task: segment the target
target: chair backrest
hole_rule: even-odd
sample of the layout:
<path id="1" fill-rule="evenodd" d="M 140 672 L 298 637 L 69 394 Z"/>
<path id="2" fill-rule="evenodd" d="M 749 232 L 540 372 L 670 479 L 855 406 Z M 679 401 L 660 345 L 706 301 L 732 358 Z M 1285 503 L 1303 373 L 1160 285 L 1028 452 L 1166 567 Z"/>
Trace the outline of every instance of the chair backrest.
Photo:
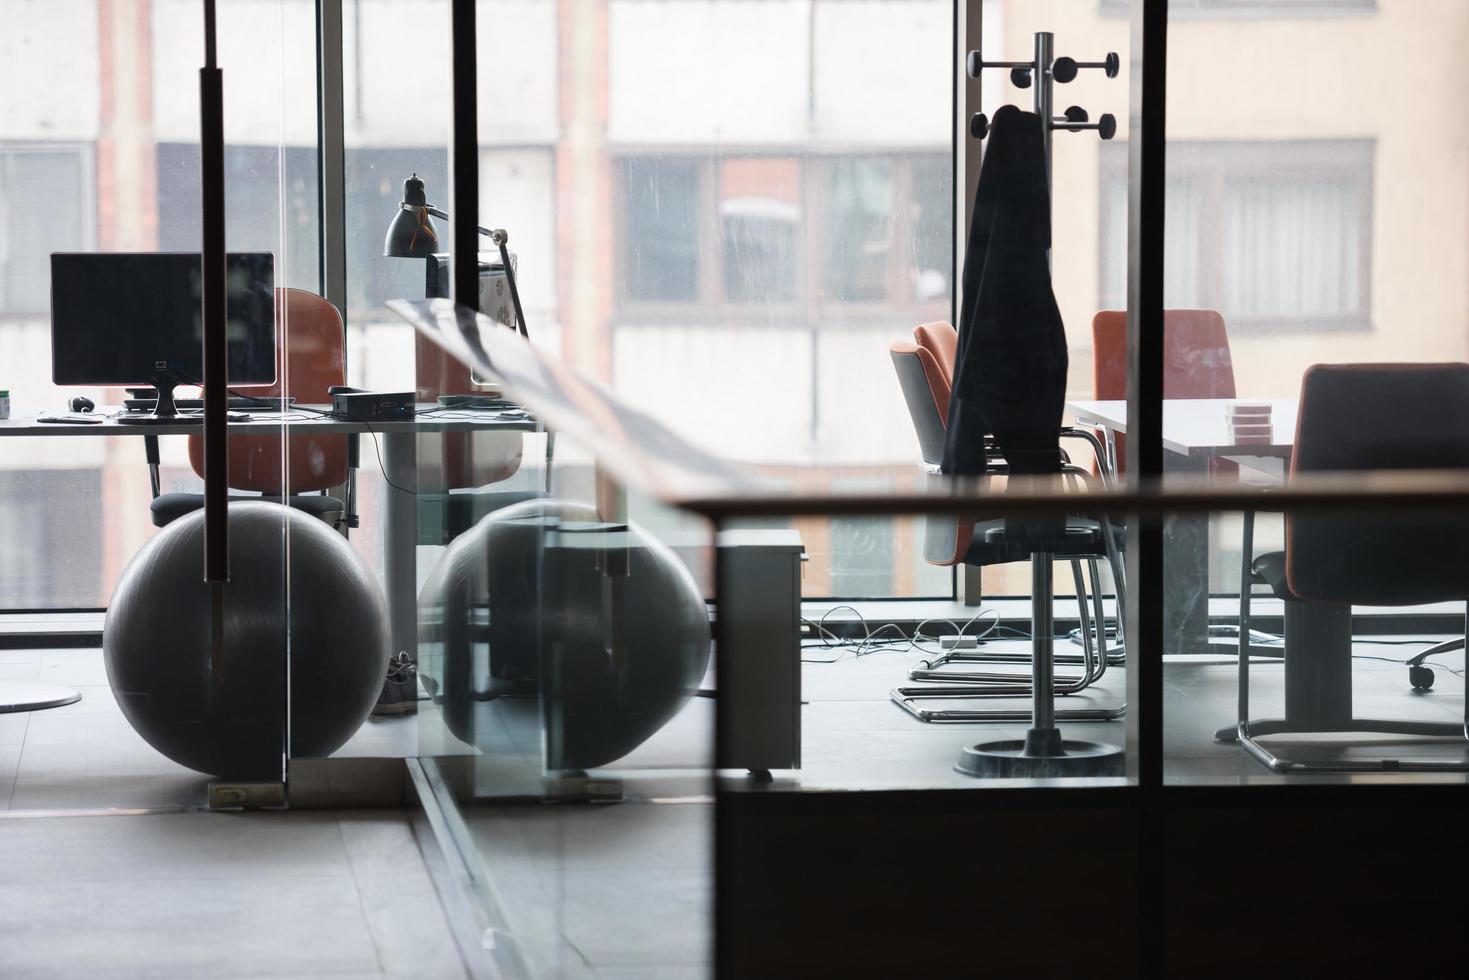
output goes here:
<path id="1" fill-rule="evenodd" d="M 1164 397 L 1172 399 L 1201 398 L 1235 398 L 1236 389 L 1228 334 L 1221 314 L 1212 310 L 1176 309 L 1164 311 Z M 1118 400 L 1126 398 L 1127 339 L 1125 311 L 1100 311 L 1093 318 L 1094 397 L 1099 400 Z"/>
<path id="2" fill-rule="evenodd" d="M 914 339 L 918 346 L 927 350 L 934 359 L 948 387 L 952 389 L 957 353 L 958 335 L 956 329 L 946 321 L 935 321 L 914 327 Z M 944 412 L 947 413 L 947 395 Z"/>
<path id="3" fill-rule="evenodd" d="M 437 439 L 439 454 L 437 461 L 427 454 L 420 457 L 420 487 L 436 485 L 444 489 L 454 489 L 475 487 L 508 479 L 518 471 L 522 462 L 524 438 L 520 432 L 473 432 L 444 433 Z M 441 395 L 473 394 L 484 389 L 475 383 L 468 366 L 423 335 L 416 335 L 415 362 L 417 399 L 431 403 Z M 436 464 L 442 471 L 435 477 L 431 472 Z"/>
<path id="4" fill-rule="evenodd" d="M 924 462 L 937 466 L 942 460 L 958 335 L 949 324 L 940 322 L 918 326 L 914 332 L 916 342 L 893 341 L 889 350 L 920 446 Z M 961 562 L 973 535 L 973 520 L 930 516 L 925 522 L 924 555 L 931 564 L 952 565 Z"/>
<path id="5" fill-rule="evenodd" d="M 293 397 L 302 404 L 320 404 L 330 402 L 329 387 L 345 384 L 344 350 L 345 338 L 342 319 L 333 305 L 318 295 L 292 287 L 275 290 L 277 334 L 277 382 L 269 387 L 240 388 L 242 394 Z M 324 490 L 345 483 L 348 471 L 347 436 L 292 431 L 288 433 L 285 473 L 278 436 L 233 436 L 229 441 L 229 487 L 274 495 Z M 202 436 L 189 436 L 189 458 L 195 472 L 203 476 Z"/>
<path id="6" fill-rule="evenodd" d="M 919 443 L 924 462 L 936 465 L 942 461 L 951 383 L 944 377 L 941 365 L 927 349 L 907 341 L 895 341 L 890 344 L 889 351 Z"/>
<path id="7" fill-rule="evenodd" d="M 1317 472 L 1356 472 L 1374 470 L 1469 469 L 1469 363 L 1314 365 L 1303 377 L 1290 475 Z M 1286 520 L 1286 578 L 1293 593 L 1304 599 L 1389 605 L 1469 599 L 1469 519 L 1436 512 L 1427 514 L 1291 515 Z"/>

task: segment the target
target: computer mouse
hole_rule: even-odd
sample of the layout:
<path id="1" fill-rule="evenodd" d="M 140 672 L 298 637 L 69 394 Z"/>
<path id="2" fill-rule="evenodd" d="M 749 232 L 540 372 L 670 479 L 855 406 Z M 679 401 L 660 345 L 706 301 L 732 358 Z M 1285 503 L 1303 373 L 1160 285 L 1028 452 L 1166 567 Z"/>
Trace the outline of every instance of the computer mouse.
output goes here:
<path id="1" fill-rule="evenodd" d="M 84 396 L 79 396 L 71 398 L 68 404 L 70 411 L 77 413 L 88 413 L 94 411 L 95 407 L 95 403 L 89 398 Z"/>

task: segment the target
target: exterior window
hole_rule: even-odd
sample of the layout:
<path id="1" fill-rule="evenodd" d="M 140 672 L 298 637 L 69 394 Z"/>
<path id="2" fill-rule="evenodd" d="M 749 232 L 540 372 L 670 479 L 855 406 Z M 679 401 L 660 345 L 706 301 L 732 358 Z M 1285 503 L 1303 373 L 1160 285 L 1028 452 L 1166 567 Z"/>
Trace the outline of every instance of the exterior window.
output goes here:
<path id="1" fill-rule="evenodd" d="M 951 268 L 953 256 L 953 203 L 952 162 L 946 157 L 916 158 L 911 165 L 912 178 L 910 227 L 913 240 L 912 299 L 918 303 L 947 301 L 950 291 Z"/>
<path id="2" fill-rule="evenodd" d="M 827 242 L 825 291 L 828 298 L 843 302 L 874 302 L 883 300 L 889 292 L 889 257 L 892 250 L 892 217 L 894 209 L 894 167 L 890 161 L 856 159 L 833 161 L 828 184 Z"/>
<path id="3" fill-rule="evenodd" d="M 765 158 L 739 158 L 722 161 L 721 169 L 719 215 L 722 233 L 725 298 L 736 303 L 795 300 L 797 284 L 797 255 L 801 217 L 799 162 L 793 159 Z"/>
<path id="4" fill-rule="evenodd" d="M 619 170 L 620 216 L 626 248 L 617 254 L 620 304 L 641 313 L 655 312 L 661 304 L 686 317 L 688 304 L 697 304 L 716 320 L 747 318 L 778 304 L 784 322 L 813 325 L 826 317 L 844 317 L 843 307 L 880 307 L 890 310 L 923 307 L 916 316 L 947 316 L 951 284 L 952 179 L 948 154 L 897 156 L 808 155 L 798 157 L 770 155 L 706 158 L 663 156 L 623 158 Z"/>
<path id="5" fill-rule="evenodd" d="M 103 471 L 96 468 L 60 469 L 0 469 L 0 570 L 0 608 L 15 610 L 42 608 L 92 608 L 105 603 L 100 546 L 103 539 Z"/>
<path id="6" fill-rule="evenodd" d="M 318 200 L 317 156 L 315 148 L 232 145 L 225 148 L 227 245 L 230 250 L 280 252 L 280 242 L 300 243 L 286 255 L 276 257 L 276 285 L 318 290 L 319 266 L 317 242 Z M 198 145 L 173 143 L 158 146 L 158 247 L 165 251 L 198 251 L 201 246 L 201 177 Z M 283 234 L 279 224 L 283 220 L 289 223 Z"/>
<path id="7" fill-rule="evenodd" d="M 895 530 L 893 520 L 879 517 L 833 517 L 830 522 L 831 546 L 831 593 L 837 597 L 852 597 L 891 594 L 894 590 L 894 574 Z"/>
<path id="8" fill-rule="evenodd" d="M 1219 308 L 1232 329 L 1299 330 L 1348 330 L 1369 328 L 1372 226 L 1373 145 L 1371 141 L 1284 141 L 1280 142 L 1182 142 L 1170 144 L 1165 227 L 1165 303 L 1171 307 Z M 1125 147 L 1106 147 L 1103 156 L 1103 243 L 1125 240 Z M 1125 303 L 1125 254 L 1114 248 L 1101 248 L 1102 307 L 1121 308 Z"/>
<path id="9" fill-rule="evenodd" d="M 91 249 L 94 231 L 89 220 L 93 212 L 89 146 L 10 146 L 0 149 L 0 315 L 46 314 L 50 307 L 49 282 L 49 257 L 52 252 Z"/>
<path id="10" fill-rule="evenodd" d="M 1220 18 L 1238 16 L 1255 18 L 1265 16 L 1289 17 L 1296 16 L 1358 14 L 1376 12 L 1377 0 L 1169 0 L 1169 18 L 1186 19 Z M 1101 0 L 1100 9 L 1105 16 L 1128 16 L 1134 0 Z"/>
<path id="11" fill-rule="evenodd" d="M 699 295 L 699 261 L 698 220 L 701 165 L 695 162 L 639 159 L 627 161 L 624 178 L 626 208 L 627 250 L 626 296 L 629 300 L 653 302 L 693 302 Z"/>

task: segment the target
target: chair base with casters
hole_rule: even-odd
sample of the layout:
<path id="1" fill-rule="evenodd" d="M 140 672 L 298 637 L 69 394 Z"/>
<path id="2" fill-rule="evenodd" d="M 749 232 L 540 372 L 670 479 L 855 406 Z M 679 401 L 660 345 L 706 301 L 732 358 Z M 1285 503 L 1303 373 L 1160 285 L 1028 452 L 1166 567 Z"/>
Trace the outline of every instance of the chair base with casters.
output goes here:
<path id="1" fill-rule="evenodd" d="M 1276 553 L 1242 563 L 1240 603 L 1240 637 L 1248 637 L 1252 586 L 1263 581 L 1286 603 L 1286 718 L 1253 721 L 1249 716 L 1250 658 L 1246 643 L 1241 643 L 1238 658 L 1238 715 L 1236 723 L 1215 732 L 1217 742 L 1235 743 L 1272 772 L 1283 774 L 1321 774 L 1398 772 L 1469 772 L 1469 758 L 1442 761 L 1391 759 L 1336 761 L 1307 761 L 1288 759 L 1257 742 L 1257 738 L 1280 734 L 1371 733 L 1454 738 L 1469 741 L 1469 697 L 1463 723 L 1356 718 L 1351 712 L 1351 652 L 1350 605 L 1345 603 L 1304 602 L 1295 597 L 1284 578 L 1284 555 Z M 1244 512 L 1244 554 L 1249 556 L 1253 535 L 1254 512 Z M 1442 643 L 1436 652 L 1451 648 Z"/>
<path id="2" fill-rule="evenodd" d="M 979 777 L 1026 777 L 1033 778 L 1125 775 L 1125 757 L 1122 749 L 1105 743 L 1064 739 L 1056 725 L 1059 719 L 1054 707 L 1055 685 L 1053 674 L 1053 622 L 1051 612 L 1051 554 L 1037 552 L 1032 559 L 1032 595 L 1043 599 L 1033 602 L 1035 617 L 1032 630 L 1031 726 L 1023 740 L 998 740 L 965 747 L 954 767 L 959 773 Z"/>
<path id="3" fill-rule="evenodd" d="M 1424 692 L 1432 688 L 1435 678 L 1434 671 L 1424 663 L 1429 657 L 1466 648 L 1466 637 L 1458 637 L 1434 645 L 1414 656 L 1406 662 L 1409 672 L 1409 681 L 1415 691 Z"/>

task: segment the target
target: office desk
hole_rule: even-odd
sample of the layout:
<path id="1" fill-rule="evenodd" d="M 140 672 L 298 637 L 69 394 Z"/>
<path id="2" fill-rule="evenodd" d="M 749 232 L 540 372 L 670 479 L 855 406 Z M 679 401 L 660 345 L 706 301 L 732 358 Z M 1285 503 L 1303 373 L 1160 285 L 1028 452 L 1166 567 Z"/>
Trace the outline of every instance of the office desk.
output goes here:
<path id="1" fill-rule="evenodd" d="M 281 435 L 284 420 L 289 432 L 323 434 L 372 434 L 381 442 L 382 464 L 388 483 L 383 532 L 385 557 L 383 579 L 389 609 L 392 650 L 416 651 L 417 615 L 416 547 L 418 514 L 416 504 L 417 470 L 416 438 L 419 434 L 488 431 L 541 432 L 539 421 L 508 415 L 506 410 L 443 408 L 435 404 L 421 404 L 416 419 L 365 423 L 309 414 L 302 409 L 327 410 L 328 406 L 302 406 L 288 413 L 257 413 L 247 422 L 230 422 L 231 435 Z M 147 426 L 120 424 L 111 418 L 99 424 L 37 422 L 36 411 L 0 421 L 0 437 L 133 437 L 202 434 L 202 425 L 197 422 Z M 138 520 L 147 520 L 147 514 L 138 514 Z M 110 411 L 113 406 L 103 406 L 100 411 Z"/>
<path id="2" fill-rule="evenodd" d="M 1295 428 L 1298 399 L 1180 399 L 1163 401 L 1164 473 L 1208 474 L 1210 461 L 1223 458 L 1282 479 L 1290 457 Z M 1165 631 L 1171 642 L 1167 652 L 1198 654 L 1208 653 L 1209 546 L 1207 517 L 1172 517 L 1165 521 L 1165 558 L 1169 568 L 1165 583 Z M 1120 400 L 1067 402 L 1066 409 L 1082 424 L 1125 435 L 1127 431 L 1127 402 Z M 1270 404 L 1272 429 L 1267 440 L 1240 441 L 1232 432 L 1227 411 L 1230 404 Z"/>
<path id="3" fill-rule="evenodd" d="M 1204 461 L 1215 457 L 1250 459 L 1289 459 L 1295 430 L 1298 398 L 1278 398 L 1274 399 L 1179 399 L 1164 401 L 1163 436 L 1164 448 L 1171 456 Z M 1066 408 L 1080 424 L 1094 426 L 1125 435 L 1127 431 L 1127 402 L 1120 400 L 1103 401 L 1067 401 Z M 1227 414 L 1228 406 L 1236 404 L 1267 404 L 1271 406 L 1272 432 L 1268 442 L 1242 442 L 1235 437 L 1230 427 Z M 1165 470 L 1171 464 L 1165 460 Z"/>

